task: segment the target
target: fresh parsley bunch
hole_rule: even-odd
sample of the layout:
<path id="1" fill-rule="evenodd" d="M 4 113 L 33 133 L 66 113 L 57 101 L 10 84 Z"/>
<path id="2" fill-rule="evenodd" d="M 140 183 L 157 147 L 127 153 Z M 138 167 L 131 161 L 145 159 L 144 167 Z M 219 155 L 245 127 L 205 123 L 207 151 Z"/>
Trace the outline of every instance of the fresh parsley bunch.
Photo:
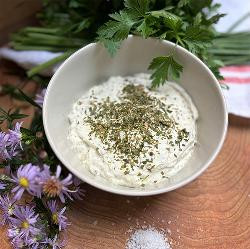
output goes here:
<path id="1" fill-rule="evenodd" d="M 212 4 L 212 0 L 169 0 L 165 1 L 135 0 L 124 0 L 125 8 L 119 11 L 109 15 L 111 19 L 99 28 L 98 32 L 98 41 L 99 39 L 113 56 L 119 48 L 123 40 L 127 38 L 129 34 L 139 35 L 144 38 L 153 37 L 170 41 L 187 49 L 202 59 L 210 68 L 219 79 L 221 77 L 219 73 L 218 69 L 222 64 L 221 62 L 213 59 L 207 52 L 211 46 L 216 35 L 213 26 L 224 14 L 211 14 L 220 6 Z M 178 79 L 184 67 L 174 59 L 175 49 L 169 54 L 154 58 L 148 68 L 153 70 L 152 77 L 152 87 L 157 87 L 163 84 L 167 79 Z"/>
<path id="2" fill-rule="evenodd" d="M 130 34 L 139 35 L 145 38 L 154 37 L 161 39 L 168 40 L 187 49 L 202 59 L 219 79 L 221 78 L 218 69 L 225 62 L 226 65 L 244 63 L 248 61 L 250 57 L 243 53 L 234 52 L 239 49 L 235 41 L 239 35 L 230 33 L 220 34 L 215 31 L 213 25 L 224 15 L 216 13 L 221 5 L 213 4 L 213 0 L 100 0 L 43 0 L 44 7 L 39 14 L 40 26 L 36 27 L 25 27 L 11 37 L 11 41 L 10 45 L 17 50 L 44 50 L 65 53 L 28 71 L 27 76 L 37 80 L 41 81 L 36 74 L 53 65 L 64 60 L 79 48 L 91 42 L 98 41 L 102 42 L 113 56 L 119 48 L 121 43 Z M 162 84 L 168 79 L 177 79 L 184 68 L 175 59 L 175 49 L 168 54 L 164 54 L 160 57 L 154 58 L 149 67 L 152 71 L 152 86 L 156 87 Z M 244 47 L 248 50 L 249 33 L 245 32 L 240 40 L 244 43 Z"/>

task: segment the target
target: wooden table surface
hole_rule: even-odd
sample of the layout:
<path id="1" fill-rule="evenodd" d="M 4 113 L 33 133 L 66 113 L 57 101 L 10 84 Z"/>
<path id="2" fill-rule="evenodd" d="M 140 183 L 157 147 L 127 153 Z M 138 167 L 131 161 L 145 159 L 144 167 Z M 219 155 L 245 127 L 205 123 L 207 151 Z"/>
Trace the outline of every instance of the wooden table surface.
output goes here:
<path id="1" fill-rule="evenodd" d="M 68 214 L 71 225 L 68 231 L 68 244 L 65 249 L 125 249 L 125 245 L 129 235 L 128 230 L 144 225 L 153 226 L 159 229 L 163 228 L 172 244 L 172 249 L 250 249 L 250 120 L 230 116 L 228 134 L 222 150 L 216 160 L 203 175 L 191 183 L 175 191 L 157 196 L 140 198 L 119 196 L 101 191 L 90 186 L 86 185 L 86 196 L 83 201 L 74 203 L 68 210 Z M 9 76 L 3 72 L 13 66 L 9 64 L 0 63 L 0 83 L 12 82 L 16 84 L 22 84 L 16 76 Z M 10 248 L 4 227 L 0 234 L 0 249 L 6 249 Z M 6 107 L 12 105 L 21 105 L 18 101 L 11 102 L 7 97 L 0 96 L 0 105 Z M 23 112 L 32 114 L 32 109 L 26 106 L 22 106 Z M 36 87 L 34 83 L 30 82 L 27 87 L 33 91 Z"/>

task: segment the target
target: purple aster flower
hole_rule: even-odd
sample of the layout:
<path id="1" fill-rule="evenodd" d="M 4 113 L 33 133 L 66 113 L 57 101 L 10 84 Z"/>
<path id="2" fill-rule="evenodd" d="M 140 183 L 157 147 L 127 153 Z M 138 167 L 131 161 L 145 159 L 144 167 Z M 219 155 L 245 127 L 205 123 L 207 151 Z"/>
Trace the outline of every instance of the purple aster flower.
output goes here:
<path id="1" fill-rule="evenodd" d="M 33 237 L 26 239 L 28 240 L 24 239 L 26 238 L 20 237 L 20 229 L 14 226 L 10 229 L 8 229 L 8 235 L 11 240 L 11 243 L 14 249 L 28 248 L 31 249 L 41 249 L 45 247 L 41 246 L 39 248 L 39 243 L 36 238 L 37 237 Z"/>
<path id="2" fill-rule="evenodd" d="M 74 176 L 73 180 L 73 184 L 76 190 L 74 190 L 76 191 L 71 193 L 71 194 L 73 198 L 78 200 L 82 200 L 85 195 L 85 190 L 84 190 L 79 186 L 83 183 L 78 177 Z"/>
<path id="3" fill-rule="evenodd" d="M 38 94 L 36 94 L 35 102 L 42 107 L 43 107 L 44 98 L 46 93 L 46 87 L 45 89 L 41 89 L 43 90 Z"/>
<path id="4" fill-rule="evenodd" d="M 67 217 L 63 215 L 66 209 L 66 207 L 62 208 L 64 209 L 59 210 L 58 205 L 56 201 L 57 200 L 52 200 L 47 203 L 47 205 L 51 213 L 52 221 L 54 224 L 58 225 L 60 231 L 66 228 L 68 224 L 67 221 Z"/>
<path id="5" fill-rule="evenodd" d="M 26 241 L 24 242 L 27 243 L 31 236 L 37 235 L 40 231 L 40 229 L 36 228 L 35 225 L 37 221 L 38 215 L 39 214 L 35 214 L 34 208 L 28 205 L 26 206 L 20 206 L 15 209 L 14 214 L 15 217 L 11 217 L 10 219 L 13 226 L 13 231 L 8 231 L 14 233 L 14 231 L 18 231 L 17 235 L 13 237 L 15 238 L 22 238 Z"/>
<path id="6" fill-rule="evenodd" d="M 9 141 L 9 134 L 7 134 L 4 132 L 0 132 L 0 161 L 3 160 L 11 159 L 10 158 L 10 157 L 7 147 L 8 149 Z"/>
<path id="7" fill-rule="evenodd" d="M 40 171 L 39 167 L 35 166 L 31 164 L 25 164 L 27 165 L 22 165 L 17 171 L 17 175 L 16 177 L 12 175 L 13 181 L 18 185 L 12 190 L 13 194 L 15 191 L 16 193 L 14 197 L 17 200 L 21 199 L 22 194 L 25 190 L 32 195 L 36 196 L 40 196 L 41 194 L 41 188 L 39 184 L 39 175 Z"/>
<path id="8" fill-rule="evenodd" d="M 1 219 L 0 224 L 4 225 L 5 224 L 9 223 L 10 219 L 10 218 L 13 214 L 15 210 L 15 202 L 14 200 L 9 198 L 9 196 L 5 195 L 4 196 L 0 196 L 0 208 L 2 212 L 2 221 Z"/>
<path id="9" fill-rule="evenodd" d="M 13 130 L 9 130 L 9 132 L 10 133 L 0 132 L 0 160 L 4 160 L 11 159 L 12 157 L 17 155 L 20 149 L 22 149 L 21 142 L 21 134 L 20 130 L 22 123 L 17 122 L 14 129 Z"/>
<path id="10" fill-rule="evenodd" d="M 61 180 L 60 178 L 61 172 L 61 166 L 58 165 L 57 168 L 55 175 L 51 175 L 48 165 L 44 165 L 44 169 L 41 174 L 41 179 L 42 189 L 45 194 L 49 197 L 53 198 L 58 196 L 63 203 L 65 202 L 65 196 L 72 200 L 72 199 L 69 193 L 75 192 L 68 189 L 68 186 L 72 184 L 72 176 L 70 173 L 65 179 Z"/>
<path id="11" fill-rule="evenodd" d="M 7 185 L 1 182 L 0 183 L 0 190 L 4 190 L 6 186 Z"/>
<path id="12" fill-rule="evenodd" d="M 20 229 L 18 227 L 14 226 L 13 226 L 9 229 L 8 230 L 8 237 L 11 239 L 15 239 L 19 237 L 20 233 Z"/>
<path id="13" fill-rule="evenodd" d="M 17 122 L 15 125 L 15 128 L 13 130 L 9 130 L 9 139 L 10 153 L 11 157 L 16 155 L 17 154 L 19 149 L 21 148 L 22 150 L 21 139 L 22 135 L 20 130 L 22 123 Z"/>
<path id="14" fill-rule="evenodd" d="M 46 239 L 43 243 L 48 245 L 52 247 L 52 249 L 59 249 L 63 248 L 66 244 L 66 241 L 65 240 L 61 241 L 59 240 L 57 234 L 53 239 L 49 238 Z"/>
<path id="15" fill-rule="evenodd" d="M 10 240 L 11 238 L 11 243 L 14 249 L 18 249 L 25 248 L 27 245 L 26 241 L 25 243 L 25 238 L 20 237 L 20 233 L 21 231 L 18 227 L 14 226 L 10 226 L 12 227 L 8 229 L 8 236 Z"/>
<path id="16" fill-rule="evenodd" d="M 13 237 L 11 241 L 11 243 L 14 249 L 18 249 L 25 248 L 26 244 L 22 238 L 18 237 L 20 230 L 17 228 L 10 228 L 12 229 L 8 229 L 8 234 L 9 238 Z"/>
<path id="17" fill-rule="evenodd" d="M 39 243 L 37 238 L 35 236 L 30 238 L 29 238 L 27 242 L 26 243 L 28 247 L 28 248 L 33 249 L 41 249 L 40 243 Z"/>

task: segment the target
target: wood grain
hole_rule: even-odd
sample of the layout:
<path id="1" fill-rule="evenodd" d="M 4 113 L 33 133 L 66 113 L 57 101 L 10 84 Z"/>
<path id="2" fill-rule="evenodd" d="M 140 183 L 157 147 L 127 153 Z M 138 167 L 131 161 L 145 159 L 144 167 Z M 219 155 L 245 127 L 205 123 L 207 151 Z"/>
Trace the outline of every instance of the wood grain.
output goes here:
<path id="1" fill-rule="evenodd" d="M 42 8 L 41 0 L 0 0 L 0 44 L 2 44 L 8 41 L 8 37 L 10 33 L 15 31 L 24 26 L 28 24 L 30 25 L 34 23 L 35 23 L 35 13 Z"/>
<path id="2" fill-rule="evenodd" d="M 167 232 L 167 236 L 172 243 L 172 249 L 250 249 L 250 120 L 243 119 L 231 116 L 227 137 L 221 152 L 215 161 L 203 175 L 191 183 L 175 191 L 152 197 L 134 198 L 115 195 L 102 191 L 86 185 L 86 196 L 83 201 L 74 203 L 68 210 L 68 214 L 71 224 L 68 233 L 68 244 L 65 249 L 125 249 L 125 245 L 129 235 L 128 230 L 144 225 L 153 226 L 159 229 L 164 228 Z M 10 248 L 4 229 L 0 236 L 0 248 L 6 249 Z M 2 75 L 7 66 L 0 65 L 0 82 L 2 83 L 10 76 Z M 12 103 L 6 98 L 1 97 L 0 104 L 7 106 Z M 15 83 L 20 83 L 18 78 L 10 77 L 11 81 Z M 27 108 L 23 111 L 30 113 L 31 109 Z M 33 86 L 28 90 L 35 90 Z"/>

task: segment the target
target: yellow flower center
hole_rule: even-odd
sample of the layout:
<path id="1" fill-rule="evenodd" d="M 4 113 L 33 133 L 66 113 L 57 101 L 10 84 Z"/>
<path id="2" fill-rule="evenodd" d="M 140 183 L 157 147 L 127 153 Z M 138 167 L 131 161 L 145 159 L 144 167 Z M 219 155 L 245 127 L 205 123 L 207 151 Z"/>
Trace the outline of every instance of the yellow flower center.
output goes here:
<path id="1" fill-rule="evenodd" d="M 8 210 L 8 214 L 11 215 L 13 215 L 14 209 L 14 207 L 13 206 L 9 206 Z"/>
<path id="2" fill-rule="evenodd" d="M 29 184 L 29 182 L 27 178 L 23 177 L 22 176 L 19 180 L 20 187 L 21 186 L 25 188 L 28 188 Z"/>
<path id="3" fill-rule="evenodd" d="M 54 224 L 58 224 L 58 217 L 57 213 L 53 213 L 52 216 L 52 220 Z"/>
<path id="4" fill-rule="evenodd" d="M 29 228 L 29 223 L 26 221 L 24 221 L 21 225 L 21 227 L 25 229 Z"/>

